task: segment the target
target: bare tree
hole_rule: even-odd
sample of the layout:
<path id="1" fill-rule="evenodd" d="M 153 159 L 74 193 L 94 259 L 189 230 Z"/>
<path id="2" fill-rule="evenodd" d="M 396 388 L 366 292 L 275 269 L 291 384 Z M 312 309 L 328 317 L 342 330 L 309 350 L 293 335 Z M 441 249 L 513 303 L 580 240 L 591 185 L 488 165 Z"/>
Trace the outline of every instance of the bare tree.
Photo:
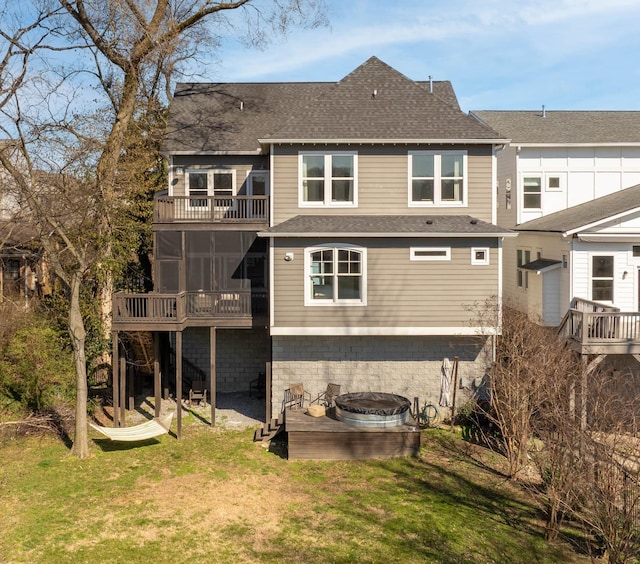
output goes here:
<path id="1" fill-rule="evenodd" d="M 127 182 L 123 159 L 130 147 L 128 140 L 132 125 L 151 101 L 162 103 L 171 87 L 172 76 L 182 62 L 202 49 L 214 45 L 222 32 L 229 32 L 233 23 L 248 22 L 255 42 L 264 41 L 270 33 L 285 31 L 291 24 L 316 25 L 322 20 L 322 0 L 63 0 L 30 0 L 0 25 L 7 63 L 0 67 L 0 90 L 1 127 L 26 164 L 17 168 L 6 150 L 0 150 L 0 162 L 10 175 L 39 230 L 41 243 L 49 255 L 53 269 L 66 288 L 69 301 L 68 327 L 73 347 L 76 369 L 76 425 L 72 454 L 82 458 L 88 454 L 86 410 L 87 390 L 86 328 L 81 309 L 80 290 L 88 278 L 99 283 L 105 336 L 109 333 L 111 295 L 116 265 L 131 252 L 130 241 L 121 237 L 127 230 L 122 228 L 121 218 L 131 202 L 132 182 Z M 89 104 L 81 89 L 93 88 L 96 100 Z M 74 51 L 74 57 L 55 56 L 63 49 Z M 22 22 L 35 9 L 32 24 Z M 12 4 L 5 1 L 4 12 L 8 13 Z"/>

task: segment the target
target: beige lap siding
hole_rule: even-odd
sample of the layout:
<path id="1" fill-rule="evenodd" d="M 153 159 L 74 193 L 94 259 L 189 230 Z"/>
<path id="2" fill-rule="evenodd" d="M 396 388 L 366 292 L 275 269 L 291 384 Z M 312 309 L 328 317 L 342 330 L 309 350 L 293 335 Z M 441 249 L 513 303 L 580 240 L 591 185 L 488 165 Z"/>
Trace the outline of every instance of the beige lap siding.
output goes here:
<path id="1" fill-rule="evenodd" d="M 352 215 L 356 213 L 366 215 L 414 214 L 419 215 L 469 215 L 488 222 L 492 221 L 492 165 L 491 148 L 486 146 L 451 146 L 413 145 L 407 146 L 315 145 L 311 146 L 277 146 L 274 151 L 273 163 L 274 169 L 272 197 L 273 195 L 274 225 L 298 215 L 325 213 L 321 209 L 333 215 Z M 409 207 L 409 191 L 408 152 L 418 150 L 457 150 L 466 150 L 468 157 L 468 201 L 466 207 Z M 357 151 L 358 159 L 358 206 L 321 208 L 299 207 L 298 195 L 299 189 L 298 155 L 300 151 L 346 151 Z"/>
<path id="2" fill-rule="evenodd" d="M 293 239 L 276 241 L 273 263 L 274 297 L 274 327 L 466 327 L 477 325 L 477 315 L 472 305 L 482 302 L 498 294 L 498 244 L 496 239 L 355 239 L 342 238 L 333 240 Z M 304 306 L 304 286 L 310 283 L 304 269 L 304 250 L 308 247 L 334 242 L 351 244 L 367 248 L 367 306 Z M 435 261 L 410 261 L 410 247 L 429 247 L 451 247 L 451 260 Z M 490 248 L 490 265 L 471 265 L 471 246 Z M 294 261 L 284 261 L 285 253 L 293 253 Z"/>

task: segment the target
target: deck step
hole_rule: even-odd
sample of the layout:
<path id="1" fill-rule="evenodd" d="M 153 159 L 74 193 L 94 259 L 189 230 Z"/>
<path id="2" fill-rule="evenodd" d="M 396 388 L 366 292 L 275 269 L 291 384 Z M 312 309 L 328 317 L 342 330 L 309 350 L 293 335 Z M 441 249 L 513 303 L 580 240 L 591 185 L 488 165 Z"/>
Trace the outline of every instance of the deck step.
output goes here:
<path id="1" fill-rule="evenodd" d="M 277 434 L 284 430 L 284 419 L 279 418 L 271 419 L 267 424 L 263 424 L 258 428 L 256 430 L 254 436 L 254 442 L 264 442 L 272 440 Z"/>

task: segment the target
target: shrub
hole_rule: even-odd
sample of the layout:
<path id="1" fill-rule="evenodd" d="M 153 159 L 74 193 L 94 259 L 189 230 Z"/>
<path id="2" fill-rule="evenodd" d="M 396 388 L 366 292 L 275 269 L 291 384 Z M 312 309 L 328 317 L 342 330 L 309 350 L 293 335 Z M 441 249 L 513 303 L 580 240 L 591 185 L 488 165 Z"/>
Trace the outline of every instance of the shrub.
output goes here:
<path id="1" fill-rule="evenodd" d="M 51 407 L 57 398 L 69 398 L 73 396 L 74 384 L 74 368 L 72 355 L 62 335 L 51 328 L 36 325 L 20 329 L 9 339 L 0 362 L 0 387 L 4 393 L 13 397 L 30 410 L 41 411 Z"/>

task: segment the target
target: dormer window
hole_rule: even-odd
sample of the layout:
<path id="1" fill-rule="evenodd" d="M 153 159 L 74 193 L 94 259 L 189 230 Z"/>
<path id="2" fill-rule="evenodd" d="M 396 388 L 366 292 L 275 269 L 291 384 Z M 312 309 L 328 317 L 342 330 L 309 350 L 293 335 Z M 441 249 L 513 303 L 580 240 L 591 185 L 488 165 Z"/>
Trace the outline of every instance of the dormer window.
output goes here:
<path id="1" fill-rule="evenodd" d="M 299 154 L 299 207 L 357 207 L 357 152 L 303 152 Z"/>

